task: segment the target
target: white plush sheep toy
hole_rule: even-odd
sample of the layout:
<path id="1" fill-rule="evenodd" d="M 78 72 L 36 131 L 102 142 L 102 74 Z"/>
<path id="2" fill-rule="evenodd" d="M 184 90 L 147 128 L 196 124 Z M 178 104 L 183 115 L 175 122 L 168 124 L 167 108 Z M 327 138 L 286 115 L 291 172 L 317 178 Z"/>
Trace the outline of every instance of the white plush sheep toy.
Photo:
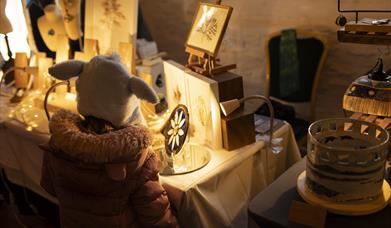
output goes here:
<path id="1" fill-rule="evenodd" d="M 132 124 L 144 124 L 145 120 L 142 116 L 140 111 L 138 98 L 153 103 L 158 103 L 158 98 L 154 91 L 141 79 L 128 73 L 125 67 L 120 63 L 120 59 L 118 55 L 100 55 L 92 58 L 89 62 L 85 62 L 77 60 L 70 60 L 55 65 L 49 68 L 49 74 L 60 80 L 67 80 L 73 77 L 78 76 L 76 83 L 77 99 L 77 108 L 79 113 L 84 116 L 93 116 L 110 122 L 116 127 L 120 127 Z"/>

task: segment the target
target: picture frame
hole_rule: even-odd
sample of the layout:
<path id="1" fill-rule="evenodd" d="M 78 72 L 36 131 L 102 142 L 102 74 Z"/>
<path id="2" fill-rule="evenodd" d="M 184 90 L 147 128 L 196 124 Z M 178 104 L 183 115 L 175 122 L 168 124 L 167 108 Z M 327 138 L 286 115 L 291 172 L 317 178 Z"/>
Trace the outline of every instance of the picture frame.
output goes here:
<path id="1" fill-rule="evenodd" d="M 213 57 L 216 57 L 223 38 L 233 9 L 231 6 L 213 4 L 200 2 L 197 10 L 193 20 L 192 26 L 186 41 L 185 47 L 187 48 L 193 49 Z M 198 57 L 204 57 L 203 55 Z"/>
<path id="2" fill-rule="evenodd" d="M 138 13 L 138 0 L 85 0 L 85 25 L 84 38 L 98 40 L 100 50 L 100 54 L 109 54 L 113 52 L 117 52 L 119 47 L 119 42 L 124 42 L 131 43 L 134 47 L 136 44 L 137 23 Z"/>

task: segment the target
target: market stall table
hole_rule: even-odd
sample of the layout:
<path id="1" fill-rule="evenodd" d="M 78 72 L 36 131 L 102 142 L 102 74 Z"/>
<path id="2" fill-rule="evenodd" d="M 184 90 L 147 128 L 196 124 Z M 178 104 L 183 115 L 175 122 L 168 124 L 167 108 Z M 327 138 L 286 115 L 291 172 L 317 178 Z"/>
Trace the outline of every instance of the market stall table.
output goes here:
<path id="1" fill-rule="evenodd" d="M 300 159 L 300 154 L 290 125 L 286 123 L 275 132 L 274 136 L 283 138 L 282 145 L 283 151 L 276 155 L 266 148 L 264 142 L 260 141 L 233 151 L 220 150 L 212 151 L 211 160 L 205 167 L 192 173 L 174 176 L 161 176 L 160 180 L 167 190 L 171 200 L 177 211 L 180 222 L 187 227 L 212 227 L 247 226 L 247 210 L 248 202 L 258 193 L 286 170 L 290 166 Z M 26 127 L 21 123 L 7 118 L 2 108 L 0 135 L 0 166 L 5 169 L 7 177 L 11 182 L 28 188 L 56 204 L 57 200 L 44 191 L 39 185 L 41 173 L 42 157 L 42 151 L 38 148 L 39 144 L 47 142 L 49 138 L 48 134 L 26 131 Z"/>
<path id="2" fill-rule="evenodd" d="M 291 204 L 294 200 L 303 201 L 297 192 L 296 187 L 297 176 L 305 169 L 305 159 L 303 159 L 291 167 L 274 182 L 252 200 L 249 205 L 249 216 L 261 227 L 290 227 L 288 228 L 304 227 L 302 225 L 288 221 L 288 215 Z M 335 228 L 356 227 L 354 228 L 366 227 L 391 227 L 391 207 L 389 204 L 385 209 L 373 214 L 362 216 L 346 216 L 333 214 L 329 213 L 326 218 L 325 227 Z"/>

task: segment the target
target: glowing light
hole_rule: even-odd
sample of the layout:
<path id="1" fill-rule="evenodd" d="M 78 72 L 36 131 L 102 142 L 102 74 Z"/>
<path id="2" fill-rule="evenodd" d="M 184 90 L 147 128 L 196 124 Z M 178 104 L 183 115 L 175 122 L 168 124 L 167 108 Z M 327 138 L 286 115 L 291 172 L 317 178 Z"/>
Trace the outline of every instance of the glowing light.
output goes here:
<path id="1" fill-rule="evenodd" d="M 9 42 L 10 47 L 14 58 L 16 52 L 21 52 L 30 53 L 30 49 L 27 41 L 28 33 L 27 29 L 26 22 L 23 11 L 22 1 L 8 0 L 7 3 L 5 12 L 11 23 L 13 31 L 7 34 Z M 6 47 L 5 40 L 3 35 L 1 35 L 0 42 L 0 49 L 1 53 L 5 60 L 8 60 L 7 48 Z"/>
<path id="2" fill-rule="evenodd" d="M 27 126 L 26 129 L 28 131 L 32 131 L 33 129 L 33 127 L 31 126 Z"/>
<path id="3" fill-rule="evenodd" d="M 75 101 L 76 99 L 76 94 L 70 93 L 66 93 L 65 98 L 66 100 L 71 101 Z"/>

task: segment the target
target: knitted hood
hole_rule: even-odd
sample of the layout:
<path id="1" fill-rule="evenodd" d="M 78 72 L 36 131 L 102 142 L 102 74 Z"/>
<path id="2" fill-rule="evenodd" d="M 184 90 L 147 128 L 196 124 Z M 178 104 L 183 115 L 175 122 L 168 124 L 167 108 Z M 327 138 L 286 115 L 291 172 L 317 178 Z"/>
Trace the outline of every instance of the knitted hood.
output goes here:
<path id="1" fill-rule="evenodd" d="M 103 164 L 104 163 L 115 163 L 129 161 L 146 149 L 151 145 L 151 137 L 147 128 L 142 126 L 134 125 L 130 125 L 121 129 L 98 135 L 86 131 L 82 125 L 82 120 L 78 115 L 65 110 L 61 110 L 52 116 L 49 125 L 51 136 L 49 143 L 50 149 L 54 152 L 72 159 L 76 159 L 83 162 Z"/>
<path id="2" fill-rule="evenodd" d="M 113 55 L 109 56 L 103 55 L 99 55 L 92 58 L 89 62 L 85 62 L 77 60 L 64 61 L 53 66 L 48 69 L 50 75 L 60 80 L 68 80 L 73 77 L 77 77 L 76 83 L 77 99 L 77 108 L 79 113 L 84 116 L 93 116 L 107 121 L 111 123 L 116 127 L 122 127 L 131 124 L 138 124 L 144 122 L 139 105 L 139 99 L 152 103 L 158 103 L 158 98 L 153 89 L 145 82 L 140 78 L 129 74 L 126 68 L 121 63 L 118 55 Z"/>

